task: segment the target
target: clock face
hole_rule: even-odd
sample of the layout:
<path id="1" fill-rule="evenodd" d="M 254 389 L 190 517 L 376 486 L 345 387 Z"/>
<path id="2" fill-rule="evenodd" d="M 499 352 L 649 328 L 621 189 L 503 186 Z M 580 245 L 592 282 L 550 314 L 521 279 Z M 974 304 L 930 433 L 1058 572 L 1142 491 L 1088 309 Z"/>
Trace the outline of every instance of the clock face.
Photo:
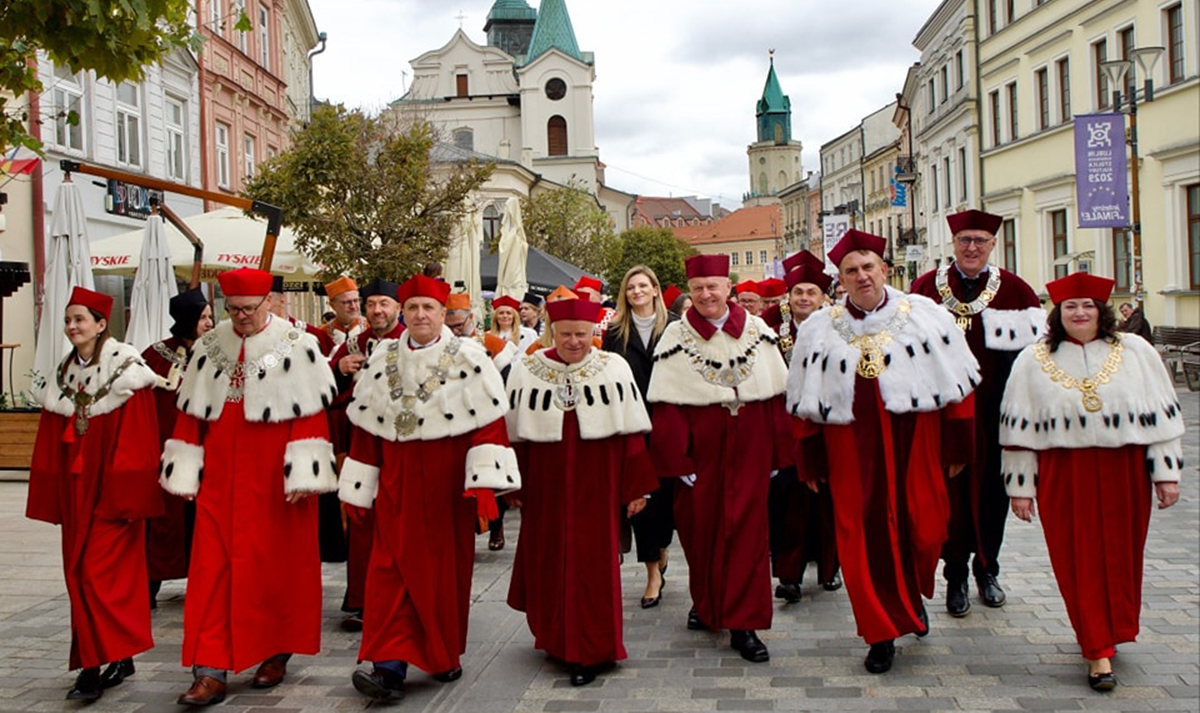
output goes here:
<path id="1" fill-rule="evenodd" d="M 562 99 L 565 96 L 567 88 L 565 82 L 559 78 L 552 78 L 545 84 L 545 93 L 548 98 L 555 101 Z"/>

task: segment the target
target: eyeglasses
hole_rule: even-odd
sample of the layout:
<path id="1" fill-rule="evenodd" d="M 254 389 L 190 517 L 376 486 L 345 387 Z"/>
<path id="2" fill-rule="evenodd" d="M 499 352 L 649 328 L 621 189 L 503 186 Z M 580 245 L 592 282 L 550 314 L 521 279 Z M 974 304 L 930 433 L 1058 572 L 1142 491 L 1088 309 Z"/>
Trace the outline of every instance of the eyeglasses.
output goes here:
<path id="1" fill-rule="evenodd" d="M 992 242 L 994 238 L 973 237 L 967 236 L 962 236 L 955 239 L 960 246 L 965 248 L 973 245 L 977 247 L 983 247 Z"/>
<path id="2" fill-rule="evenodd" d="M 251 306 L 236 307 L 227 304 L 225 308 L 226 313 L 231 316 L 249 316 L 261 308 L 268 298 L 264 297 L 260 302 L 255 305 Z"/>

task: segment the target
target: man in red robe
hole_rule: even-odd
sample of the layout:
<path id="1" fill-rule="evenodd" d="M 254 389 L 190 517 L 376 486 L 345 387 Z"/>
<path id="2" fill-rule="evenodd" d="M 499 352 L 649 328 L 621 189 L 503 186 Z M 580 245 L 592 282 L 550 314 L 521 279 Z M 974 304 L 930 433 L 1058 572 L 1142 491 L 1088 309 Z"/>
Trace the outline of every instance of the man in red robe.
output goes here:
<path id="1" fill-rule="evenodd" d="M 339 394 L 328 411 L 334 451 L 340 462 L 349 451 L 352 428 L 346 412 L 359 372 L 376 345 L 384 339 L 399 339 L 405 328 L 399 321 L 400 304 L 397 297 L 398 286 L 393 282 L 377 278 L 360 289 L 360 296 L 363 301 L 370 329 L 358 334 L 357 339 L 344 342 L 333 354 L 330 361 Z M 346 530 L 347 562 L 347 586 L 341 609 L 349 614 L 340 625 L 347 631 L 361 631 L 367 572 L 373 538 L 374 518 L 370 511 L 364 511 L 361 518 L 348 519 Z"/>
<path id="2" fill-rule="evenodd" d="M 885 285 L 888 270 L 882 259 L 886 239 L 851 229 L 828 254 L 848 292 L 846 300 L 811 316 L 797 331 L 787 384 L 788 406 L 795 418 L 801 453 L 797 458 L 801 479 L 812 483 L 826 478 L 836 514 L 838 552 L 859 633 L 871 646 L 864 665 L 871 674 L 890 670 L 895 655 L 894 639 L 906 633 L 927 634 L 929 625 L 922 597 L 932 596 L 939 552 L 946 538 L 949 506 L 944 479 L 957 475 L 972 453 L 974 408 L 970 394 L 978 381 L 978 366 L 949 313 L 925 297 L 905 295 Z"/>
<path id="3" fill-rule="evenodd" d="M 1016 274 L 988 264 L 1003 218 L 977 210 L 968 210 L 947 217 L 953 235 L 955 260 L 919 277 L 910 289 L 943 305 L 955 318 L 980 366 L 981 380 L 975 392 L 975 451 L 961 477 L 948 482 L 951 509 L 949 533 L 943 552 L 947 612 L 958 618 L 969 613 L 968 563 L 975 578 L 980 599 L 989 607 L 1002 607 L 1007 596 L 997 581 L 999 570 L 998 558 L 1004 533 L 1009 501 L 1000 471 L 1001 448 L 999 444 L 1000 405 L 1009 374 L 1019 351 L 1037 340 L 1045 330 L 1046 314 L 1032 288 Z"/>
<path id="4" fill-rule="evenodd" d="M 374 508 L 375 536 L 368 568 L 360 660 L 373 661 L 373 671 L 356 670 L 351 680 L 358 691 L 377 700 L 401 699 L 409 662 L 433 674 L 435 679 L 447 683 L 461 678 L 460 656 L 465 650 L 477 519 L 497 516 L 492 489 L 516 489 L 521 485 L 515 455 L 509 446 L 503 417 L 508 405 L 501 376 L 480 344 L 453 335 L 444 323 L 449 284 L 417 274 L 398 289 L 407 331 L 400 339 L 380 343 L 362 368 L 347 412 L 354 429 L 350 453 L 343 465 L 338 493 L 356 518 L 358 508 Z"/>
<path id="5" fill-rule="evenodd" d="M 345 342 L 355 339 L 361 333 L 368 330 L 369 326 L 366 319 L 361 314 L 361 299 L 357 284 L 352 278 L 344 276 L 324 285 L 329 305 L 334 314 L 334 318 L 316 328 L 327 334 L 334 350 Z"/>
<path id="6" fill-rule="evenodd" d="M 763 302 L 759 285 L 756 281 L 749 280 L 736 284 L 735 293 L 737 304 L 754 316 L 761 316 L 763 311 Z"/>
<path id="7" fill-rule="evenodd" d="M 178 411 L 176 405 L 178 390 L 195 342 L 214 326 L 211 307 L 202 291 L 196 288 L 178 294 L 170 299 L 169 308 L 173 321 L 170 338 L 153 344 L 141 354 L 147 365 L 159 377 L 154 390 L 160 450 L 173 431 Z M 165 516 L 148 520 L 146 540 L 151 609 L 157 608 L 156 598 L 163 580 L 187 578 L 195 510 L 194 505 L 179 497 L 165 497 Z"/>
<path id="8" fill-rule="evenodd" d="M 317 537 L 317 500 L 308 495 L 336 490 L 337 485 L 325 411 L 335 395 L 333 376 L 313 337 L 270 313 L 267 307 L 272 275 L 255 269 L 238 269 L 218 275 L 230 319 L 217 325 L 197 344 L 180 388 L 175 432 L 165 444 L 160 481 L 168 492 L 195 500 L 197 512 L 184 618 L 183 665 L 193 667 L 194 683 L 179 699 L 180 704 L 209 705 L 225 699 L 227 670 L 239 671 L 260 662 L 252 683 L 257 688 L 273 687 L 283 680 L 292 653 L 316 654 L 320 649 L 321 577 Z"/>
<path id="9" fill-rule="evenodd" d="M 591 340 L 601 305 L 589 301 L 564 299 L 547 307 L 554 330 L 555 347 L 523 358 L 514 365 L 507 384 L 511 409 L 505 418 L 523 476 L 523 487 L 519 494 L 523 518 L 508 597 L 509 606 L 525 613 L 537 647 L 570 666 L 572 686 L 590 684 L 603 667 L 627 657 L 623 642 L 618 548 L 621 507 L 632 517 L 645 508 L 646 498 L 659 484 L 642 436 L 651 426 L 629 365 L 618 355 L 593 349 Z"/>
<path id="10" fill-rule="evenodd" d="M 769 651 L 754 631 L 770 627 L 772 615 L 767 502 L 771 471 L 790 465 L 788 425 L 782 398 L 787 372 L 774 332 L 761 320 L 729 300 L 728 255 L 698 255 L 687 260 L 686 269 L 693 305 L 680 320 L 668 325 L 655 349 L 655 363 L 646 400 L 654 404 L 651 452 L 661 477 L 688 476 L 675 491 L 675 523 L 690 568 L 689 587 L 693 605 L 687 621 L 690 629 L 731 629 L 731 644 L 747 661 L 769 661 Z"/>
<path id="11" fill-rule="evenodd" d="M 294 326 L 302 328 L 309 334 L 315 337 L 318 341 L 322 354 L 328 356 L 334 351 L 335 345 L 332 339 L 326 331 L 320 327 L 314 326 L 291 316 L 288 311 L 288 301 L 285 293 L 284 278 L 278 274 L 273 277 L 272 290 L 268 302 L 271 313 L 280 318 L 286 320 Z"/>

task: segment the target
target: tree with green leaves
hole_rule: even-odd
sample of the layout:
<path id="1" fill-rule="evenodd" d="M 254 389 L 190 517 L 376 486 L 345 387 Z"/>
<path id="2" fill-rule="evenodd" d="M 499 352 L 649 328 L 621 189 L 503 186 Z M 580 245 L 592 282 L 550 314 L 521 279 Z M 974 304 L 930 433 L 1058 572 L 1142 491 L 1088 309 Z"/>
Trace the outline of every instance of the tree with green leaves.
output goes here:
<path id="1" fill-rule="evenodd" d="M 610 285 L 619 286 L 627 270 L 636 265 L 645 265 L 654 271 L 664 289 L 666 285 L 673 284 L 682 288 L 686 283 L 684 260 L 698 253 L 693 247 L 675 236 L 670 229 L 657 227 L 635 227 L 622 232 L 616 239 L 605 274 L 606 279 Z"/>
<path id="2" fill-rule="evenodd" d="M 339 106 L 319 106 L 308 125 L 294 136 L 291 148 L 265 164 L 245 188 L 245 196 L 281 207 L 285 223 L 295 231 L 298 248 L 322 266 L 326 279 L 348 274 L 357 278 L 384 278 L 399 282 L 418 272 L 425 263 L 445 261 L 453 228 L 468 208 L 467 197 L 487 181 L 495 165 L 475 162 L 434 165 L 431 154 L 437 144 L 435 131 L 428 122 L 396 123 Z"/>
<path id="3" fill-rule="evenodd" d="M 522 201 L 522 216 L 527 237 L 531 247 L 537 248 L 593 274 L 603 274 L 615 239 L 612 220 L 599 204 L 595 197 L 577 184 L 543 191 Z"/>
<path id="4" fill-rule="evenodd" d="M 44 89 L 38 77 L 36 53 L 42 49 L 54 63 L 68 67 L 70 71 L 92 70 L 100 77 L 114 82 L 142 80 L 147 65 L 155 64 L 178 47 L 189 47 L 198 52 L 201 40 L 188 21 L 191 0 L 0 0 L 0 151 L 19 145 L 40 152 L 42 145 L 28 130 L 30 118 L 26 109 L 14 106 L 12 99 L 30 93 L 40 94 Z M 77 117 L 63 117 L 69 121 L 77 121 Z M 43 121 L 45 117 L 31 117 L 36 121 Z"/>

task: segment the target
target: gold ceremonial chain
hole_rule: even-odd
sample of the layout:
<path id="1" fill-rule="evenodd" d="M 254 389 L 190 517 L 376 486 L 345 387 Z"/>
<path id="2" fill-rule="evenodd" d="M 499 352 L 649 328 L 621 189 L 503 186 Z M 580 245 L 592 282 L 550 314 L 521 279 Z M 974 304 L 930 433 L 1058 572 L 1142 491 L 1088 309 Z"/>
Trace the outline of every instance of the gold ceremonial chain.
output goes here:
<path id="1" fill-rule="evenodd" d="M 173 352 L 167 348 L 164 342 L 157 342 L 152 345 L 153 349 L 171 365 L 166 376 L 158 378 L 157 387 L 172 392 L 177 390 L 181 382 L 182 376 L 187 364 L 189 353 L 187 348 L 181 345 Z"/>
<path id="2" fill-rule="evenodd" d="M 1042 365 L 1042 369 L 1049 377 L 1052 382 L 1059 383 L 1067 390 L 1077 389 L 1082 392 L 1082 403 L 1086 411 L 1093 413 L 1102 410 L 1103 403 L 1097 392 L 1098 387 L 1109 382 L 1112 375 L 1117 372 L 1122 361 L 1123 346 L 1119 338 L 1112 345 L 1103 365 L 1095 375 L 1081 379 L 1077 379 L 1065 373 L 1054 361 L 1045 343 L 1038 343 L 1033 348 L 1034 357 Z"/>
<path id="3" fill-rule="evenodd" d="M 58 370 L 57 383 L 63 396 L 74 403 L 75 427 L 77 435 L 82 436 L 86 433 L 89 425 L 90 407 L 107 396 L 116 380 L 128 367 L 139 360 L 135 357 L 129 357 L 117 367 L 109 378 L 93 395 L 82 390 L 82 383 L 79 390 L 72 390 L 64 381 L 64 370 Z"/>
<path id="4" fill-rule="evenodd" d="M 752 374 L 757 357 L 757 345 L 760 340 L 760 335 L 756 327 L 748 321 L 745 328 L 751 343 L 749 348 L 740 356 L 735 356 L 726 364 L 707 359 L 701 354 L 694 334 L 689 324 L 680 330 L 680 345 L 688 360 L 691 367 L 707 382 L 720 387 L 735 388 Z"/>
<path id="5" fill-rule="evenodd" d="M 908 321 L 912 304 L 906 299 L 900 299 L 897 305 L 896 312 L 889 320 L 884 329 L 877 333 L 857 335 L 854 334 L 846 317 L 846 309 L 844 305 L 838 304 L 831 308 L 832 325 L 837 333 L 846 343 L 860 351 L 860 357 L 856 369 L 859 375 L 868 379 L 875 379 L 882 375 L 887 369 L 883 352 L 883 348 L 893 341 L 894 335 L 903 328 Z"/>
<path id="6" fill-rule="evenodd" d="M 245 382 L 248 377 L 257 376 L 279 365 L 292 351 L 301 338 L 301 332 L 295 328 L 289 328 L 285 334 L 285 338 L 273 346 L 270 352 L 255 360 L 249 362 L 241 360 L 234 362 L 220 349 L 215 330 L 206 333 L 202 338 L 202 343 L 209 358 L 217 370 L 229 372 L 230 387 L 226 398 L 227 402 L 240 402 L 244 397 Z"/>
<path id="7" fill-rule="evenodd" d="M 390 398 L 400 403 L 401 411 L 394 420 L 394 428 L 400 436 L 409 436 L 416 430 L 420 421 L 414 410 L 418 401 L 427 403 L 432 396 L 446 381 L 455 356 L 459 350 L 461 342 L 458 337 L 451 337 L 443 347 L 437 363 L 429 368 L 429 374 L 413 394 L 406 393 L 403 385 L 398 363 L 400 349 L 407 348 L 403 339 L 389 341 L 387 345 L 388 352 L 385 358 L 385 372 L 387 376 Z"/>
<path id="8" fill-rule="evenodd" d="M 971 325 L 971 318 L 985 309 L 997 293 L 1000 286 L 1001 278 L 999 269 L 990 269 L 988 280 L 984 289 L 976 299 L 968 303 L 963 303 L 954 296 L 948 282 L 949 265 L 944 265 L 938 268 L 935 279 L 935 284 L 944 306 L 956 316 L 956 323 L 962 332 L 966 333 Z"/>
<path id="9" fill-rule="evenodd" d="M 780 347 L 786 363 L 790 363 L 791 354 L 794 340 L 791 330 L 792 323 L 790 306 L 786 301 L 780 305 L 780 309 L 782 321 L 780 328 Z"/>
<path id="10" fill-rule="evenodd" d="M 553 403 L 561 410 L 568 411 L 574 410 L 578 404 L 579 398 L 578 385 L 584 383 L 603 371 L 607 365 L 611 355 L 607 352 L 594 351 L 590 359 L 578 369 L 572 369 L 573 365 L 550 364 L 535 355 L 526 357 L 524 364 L 529 372 L 536 378 L 554 387 Z"/>

